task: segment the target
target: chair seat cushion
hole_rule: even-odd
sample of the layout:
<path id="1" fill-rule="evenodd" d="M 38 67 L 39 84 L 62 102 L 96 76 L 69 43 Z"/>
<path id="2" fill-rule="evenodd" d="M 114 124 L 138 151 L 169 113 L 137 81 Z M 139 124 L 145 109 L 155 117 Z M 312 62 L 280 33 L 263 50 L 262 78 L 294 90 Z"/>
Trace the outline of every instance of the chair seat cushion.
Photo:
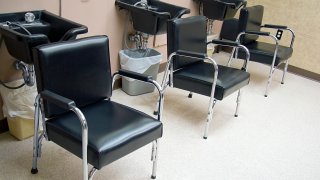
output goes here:
<path id="1" fill-rule="evenodd" d="M 214 77 L 214 66 L 210 63 L 205 62 L 201 61 L 203 62 L 198 62 L 178 70 L 173 73 L 173 86 L 182 89 L 204 95 L 209 96 L 211 95 L 211 90 Z M 247 72 L 237 69 L 223 66 L 219 66 L 218 73 L 218 77 L 216 86 L 215 91 L 215 99 L 220 100 L 236 91 L 240 88 L 248 84 L 249 82 L 250 76 Z"/>
<path id="2" fill-rule="evenodd" d="M 250 53 L 250 60 L 253 61 L 265 64 L 267 64 L 271 65 L 272 63 L 273 57 L 274 55 L 275 45 L 273 44 L 262 42 L 255 41 L 252 43 L 244 45 L 249 49 Z M 288 59 L 292 56 L 293 50 L 292 48 L 280 45 L 278 51 L 275 63 L 275 67 L 276 66 Z M 244 52 L 240 50 L 239 57 L 241 58 L 245 58 L 245 56 Z"/>
<path id="3" fill-rule="evenodd" d="M 88 163 L 92 164 L 95 168 L 99 169 L 106 165 L 139 148 L 161 137 L 162 135 L 162 123 L 154 118 L 148 115 L 129 107 L 107 100 L 103 100 L 99 102 L 83 108 L 81 110 L 86 118 L 88 126 Z M 46 121 L 47 134 L 49 139 L 81 158 L 82 156 L 82 133 L 80 121 L 73 112 Z"/>

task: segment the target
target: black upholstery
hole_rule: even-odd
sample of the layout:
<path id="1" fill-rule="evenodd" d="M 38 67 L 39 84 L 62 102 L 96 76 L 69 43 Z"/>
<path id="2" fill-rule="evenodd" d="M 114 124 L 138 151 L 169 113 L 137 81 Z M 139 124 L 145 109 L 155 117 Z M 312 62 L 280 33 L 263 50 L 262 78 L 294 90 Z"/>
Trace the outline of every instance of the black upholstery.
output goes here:
<path id="1" fill-rule="evenodd" d="M 85 41 L 66 42 L 62 44 L 56 45 L 56 43 L 52 46 L 40 46 L 34 55 L 35 57 L 35 64 L 37 83 L 37 88 L 39 92 L 46 90 L 49 90 L 58 94 L 66 97 L 75 101 L 78 107 L 82 107 L 96 101 L 111 97 L 111 74 L 109 58 L 108 39 L 106 38 L 92 38 Z M 54 105 L 45 103 L 46 104 L 45 108 L 46 116 L 50 117 L 66 112 L 62 110 Z M 92 57 L 96 57 L 94 61 L 91 61 Z M 84 53 L 73 53 L 78 51 Z M 94 76 L 95 81 L 91 80 Z M 69 88 L 65 88 L 67 84 Z M 57 63 L 57 59 L 60 61 Z"/>
<path id="2" fill-rule="evenodd" d="M 168 21 L 168 32 L 171 31 L 167 35 L 167 49 L 168 55 L 178 50 L 182 50 L 189 51 L 193 52 L 206 53 L 206 23 L 202 23 L 207 19 L 203 16 L 197 16 L 193 17 L 190 17 L 186 19 L 177 19 L 173 21 Z M 174 57 L 173 66 L 174 70 L 178 69 L 186 65 L 191 64 L 195 62 L 201 61 L 203 60 L 198 59 L 183 57 Z"/>
<path id="3" fill-rule="evenodd" d="M 253 61 L 265 64 L 272 64 L 272 62 L 274 55 L 275 45 L 273 44 L 263 42 L 255 41 L 255 42 L 248 44 L 244 45 L 249 49 L 250 53 L 250 59 Z M 277 52 L 275 63 L 274 65 L 277 66 L 281 63 L 283 63 L 283 62 L 291 57 L 293 52 L 293 48 L 288 47 L 280 45 L 279 44 L 278 54 Z M 244 57 L 245 55 L 243 51 L 239 50 L 239 57 Z"/>
<path id="4" fill-rule="evenodd" d="M 251 7 L 248 7 L 241 9 L 239 19 L 235 19 L 225 20 L 223 23 L 220 35 L 221 38 L 224 39 L 235 41 L 237 37 L 240 32 L 255 31 L 260 32 L 262 24 L 264 10 L 264 6 L 259 5 Z M 250 53 L 250 60 L 261 63 L 271 65 L 273 60 L 274 52 L 276 45 L 272 43 L 258 42 L 258 35 L 244 35 L 246 37 L 241 39 L 241 43 L 249 49 Z M 292 47 L 288 47 L 280 45 L 278 51 L 277 57 L 275 62 L 275 66 L 283 62 L 288 59 L 292 56 L 293 51 Z M 239 53 L 239 57 L 243 59 L 244 53 L 240 49 Z"/>
<path id="5" fill-rule="evenodd" d="M 238 109 L 240 102 L 240 98 L 241 94 L 240 89 L 248 84 L 250 79 L 250 74 L 246 72 L 246 64 L 242 70 L 224 66 L 216 66 L 214 60 L 207 57 L 207 50 L 206 17 L 202 16 L 195 16 L 191 17 L 173 20 L 168 22 L 167 46 L 168 50 L 169 59 L 162 86 L 164 89 L 169 84 L 176 88 L 182 89 L 191 92 L 188 97 L 192 97 L 192 92 L 211 97 L 210 98 L 208 112 L 208 117 L 205 130 L 204 137 L 206 140 L 210 121 L 211 121 L 213 109 L 216 100 L 222 100 L 229 95 L 237 91 L 238 91 L 237 106 L 235 116 L 238 116 Z M 217 43 L 229 46 L 239 47 L 241 45 L 235 42 L 217 41 Z"/>
<path id="6" fill-rule="evenodd" d="M 207 96 L 210 96 L 212 87 L 213 79 L 214 69 L 212 64 L 201 61 L 185 67 L 173 73 L 174 88 L 175 87 Z M 245 73 L 244 71 L 233 68 L 223 66 L 219 66 L 218 80 L 216 85 L 214 99 L 221 100 L 236 91 L 243 87 L 249 83 L 249 73 Z"/>
<path id="7" fill-rule="evenodd" d="M 258 5 L 256 6 L 248 7 L 241 9 L 239 19 L 232 19 L 224 21 L 221 29 L 220 38 L 234 41 L 236 40 L 240 42 L 245 46 L 246 46 L 250 53 L 250 61 L 254 61 L 260 63 L 270 65 L 269 77 L 265 93 L 265 97 L 269 96 L 268 95 L 268 89 L 273 77 L 273 73 L 276 67 L 280 64 L 284 63 L 283 74 L 281 84 L 284 84 L 285 75 L 288 69 L 289 59 L 292 55 L 293 51 L 293 46 L 295 35 L 293 31 L 286 26 L 282 25 L 262 24 L 264 10 L 264 6 Z M 286 46 L 280 45 L 281 36 L 284 31 L 290 31 L 292 36 L 290 46 Z M 276 29 L 277 33 L 274 35 L 267 31 L 260 31 L 266 29 Z M 239 50 L 238 57 L 243 58 L 245 54 L 243 50 Z M 269 38 L 268 42 L 259 41 L 259 37 Z"/>
<path id="8" fill-rule="evenodd" d="M 72 41 L 55 43 L 40 46 L 34 49 L 36 73 L 38 92 L 50 91 L 66 98 L 73 100 L 77 106 L 82 112 L 86 119 L 88 127 L 88 163 L 99 169 L 108 164 L 153 141 L 156 140 L 162 136 L 162 123 L 156 119 L 144 113 L 123 105 L 114 102 L 109 99 L 112 94 L 112 82 L 110 66 L 108 38 L 105 36 L 97 36 Z M 48 102 L 49 99 L 44 96 L 44 107 L 46 120 L 45 125 L 48 139 L 59 145 L 82 159 L 82 127 L 77 116 L 73 112 L 62 109 Z"/>
<path id="9" fill-rule="evenodd" d="M 149 116 L 136 110 L 132 109 L 120 104 L 107 100 L 103 100 L 81 109 L 87 120 L 89 129 L 88 146 L 88 162 L 96 168 L 99 169 L 108 164 L 147 144 L 162 136 L 162 126 L 160 122 Z M 81 147 L 81 124 L 74 113 L 69 113 L 47 121 L 46 123 L 47 131 L 49 139 L 69 151 L 81 158 L 82 154 Z"/>
<path id="10" fill-rule="evenodd" d="M 206 46 L 206 18 L 203 16 L 196 16 L 187 18 L 174 20 L 168 23 L 168 55 L 179 50 L 183 50 L 206 54 L 207 49 Z M 212 83 L 214 78 L 214 69 L 212 64 L 199 59 L 194 59 L 183 57 L 174 58 L 173 65 L 174 69 L 173 78 L 173 86 L 182 89 L 208 96 L 210 96 Z M 219 66 L 218 78 L 214 97 L 219 100 L 238 90 L 249 83 L 249 73 L 238 69 L 223 66 Z"/>

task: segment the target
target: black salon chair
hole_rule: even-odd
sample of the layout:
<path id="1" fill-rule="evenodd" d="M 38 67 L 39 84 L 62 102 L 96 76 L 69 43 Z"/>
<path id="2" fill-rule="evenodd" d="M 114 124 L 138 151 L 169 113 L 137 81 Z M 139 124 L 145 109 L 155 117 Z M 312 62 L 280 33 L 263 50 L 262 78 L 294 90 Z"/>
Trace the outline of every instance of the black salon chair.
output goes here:
<path id="1" fill-rule="evenodd" d="M 83 163 L 83 179 L 91 179 L 95 172 L 105 166 L 147 144 L 153 141 L 152 155 L 153 165 L 152 178 L 156 178 L 156 173 L 158 146 L 158 140 L 162 135 L 161 111 L 163 94 L 160 85 L 153 80 L 151 76 L 147 76 L 122 70 L 117 73 L 112 77 L 110 67 L 108 38 L 105 36 L 97 36 L 72 41 L 55 43 L 39 46 L 34 51 L 35 68 L 37 81 L 37 86 L 39 94 L 36 99 L 35 107 L 35 129 L 33 153 L 32 174 L 37 173 L 37 161 L 41 153 L 41 144 L 43 137 L 57 144 L 82 159 Z M 112 85 L 117 75 L 129 77 L 150 83 L 156 86 L 160 94 L 160 104 L 159 109 L 160 113 L 157 119 L 137 110 L 115 102 L 111 101 L 112 91 Z M 39 122 L 41 118 L 43 126 L 43 130 L 39 135 Z M 88 163 L 93 166 L 88 175 Z"/>
<path id="2" fill-rule="evenodd" d="M 288 59 L 292 56 L 293 50 L 293 46 L 295 35 L 293 31 L 286 26 L 280 25 L 276 25 L 268 24 L 262 25 L 263 15 L 264 11 L 264 7 L 260 5 L 256 6 L 248 7 L 241 9 L 239 19 L 232 19 L 224 21 L 221 32 L 220 37 L 224 39 L 235 41 L 239 41 L 249 49 L 250 53 L 250 61 L 266 64 L 271 66 L 267 86 L 265 92 L 265 97 L 269 96 L 268 95 L 268 91 L 272 78 L 273 74 L 275 70 L 280 64 L 284 63 L 283 75 L 282 79 L 281 84 L 283 84 L 285 79 L 285 75 L 287 71 L 288 65 Z M 283 46 L 278 44 L 284 31 L 290 31 L 292 36 L 290 46 Z M 270 32 L 262 32 L 260 28 L 266 28 L 277 29 L 276 35 L 272 35 Z M 258 41 L 258 37 L 264 37 L 271 38 L 272 43 Z M 238 57 L 244 57 L 245 53 L 240 49 L 238 52 Z"/>
<path id="3" fill-rule="evenodd" d="M 222 100 L 229 95 L 235 93 L 233 92 L 238 91 L 237 106 L 235 116 L 238 116 L 238 112 L 240 101 L 241 92 L 240 89 L 249 83 L 250 75 L 246 72 L 247 60 L 245 62 L 241 70 L 235 68 L 223 66 L 218 66 L 214 60 L 206 55 L 207 48 L 206 17 L 202 16 L 195 16 L 186 18 L 173 20 L 168 22 L 168 54 L 170 54 L 162 84 L 162 88 L 165 89 L 168 85 L 177 88 L 204 95 L 210 97 L 208 117 L 204 134 L 204 138 L 207 139 L 209 124 L 212 118 L 213 108 L 217 100 Z M 246 52 L 246 48 L 238 43 L 229 41 L 214 40 L 208 44 L 213 43 L 226 46 L 230 46 L 244 49 Z"/>

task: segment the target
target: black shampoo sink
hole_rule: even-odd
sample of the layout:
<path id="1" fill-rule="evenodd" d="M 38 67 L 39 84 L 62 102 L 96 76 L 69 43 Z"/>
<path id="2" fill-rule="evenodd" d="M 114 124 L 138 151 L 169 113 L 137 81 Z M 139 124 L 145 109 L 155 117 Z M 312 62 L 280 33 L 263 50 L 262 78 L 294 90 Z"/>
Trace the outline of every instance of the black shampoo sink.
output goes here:
<path id="1" fill-rule="evenodd" d="M 120 8 L 120 9 L 124 9 L 128 10 L 131 14 L 134 29 L 141 32 L 152 35 L 163 34 L 167 32 L 167 20 L 171 19 L 180 18 L 182 15 L 190 13 L 189 9 L 170 4 L 156 0 L 140 1 L 142 0 L 116 0 L 114 4 Z"/>
<path id="2" fill-rule="evenodd" d="M 3 38 L 7 48 L 11 56 L 28 64 L 33 64 L 32 48 L 38 45 L 54 42 L 61 41 L 65 41 L 73 39 L 79 34 L 87 33 L 88 31 L 87 27 L 83 25 L 79 24 L 63 18 L 44 10 L 39 11 L 21 12 L 12 13 L 0 14 L 0 38 Z M 31 14 L 31 19 L 26 19 L 26 13 Z"/>
<path id="3" fill-rule="evenodd" d="M 210 19 L 214 20 L 218 20 L 222 21 L 228 19 L 233 18 L 237 12 L 238 9 L 242 7 L 245 7 L 247 3 L 246 0 L 197 0 L 200 1 L 202 3 L 203 11 L 203 15 Z"/>

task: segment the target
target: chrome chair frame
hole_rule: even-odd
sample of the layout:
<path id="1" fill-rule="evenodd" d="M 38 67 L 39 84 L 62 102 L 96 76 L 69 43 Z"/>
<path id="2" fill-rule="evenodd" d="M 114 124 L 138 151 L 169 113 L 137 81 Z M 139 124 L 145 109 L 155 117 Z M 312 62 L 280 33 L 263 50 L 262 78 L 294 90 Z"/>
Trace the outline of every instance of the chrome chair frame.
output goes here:
<path id="1" fill-rule="evenodd" d="M 35 175 L 38 171 L 37 166 L 38 157 L 39 159 L 41 157 L 41 153 L 42 141 L 45 138 L 48 142 L 48 138 L 46 130 L 45 122 L 46 120 L 44 116 L 43 103 L 43 99 L 39 93 L 35 100 L 35 122 L 34 126 L 33 149 L 33 156 L 31 173 Z M 81 124 L 82 128 L 82 166 L 83 180 L 91 180 L 97 170 L 93 166 L 89 173 L 88 171 L 87 152 L 88 144 L 88 127 L 86 119 L 81 110 L 77 108 L 73 103 L 69 107 L 71 111 L 73 111 L 77 116 Z M 160 85 L 156 81 L 151 78 L 145 79 L 145 77 L 135 74 L 135 76 L 131 76 L 130 72 L 121 70 L 113 74 L 112 85 L 113 90 L 115 80 L 117 76 L 122 76 L 132 78 L 152 84 L 155 86 L 159 94 L 158 107 L 158 112 L 157 118 L 160 122 L 162 118 L 163 102 L 164 92 Z M 157 163 L 158 157 L 159 143 L 159 139 L 153 142 L 152 151 L 152 156 L 151 160 L 153 163 L 152 174 L 151 178 L 154 179 L 156 178 Z M 43 130 L 39 135 L 40 119 L 42 122 Z"/>
<path id="2" fill-rule="evenodd" d="M 274 72 L 277 67 L 278 69 L 280 64 L 285 63 L 285 68 L 284 66 L 283 73 L 281 83 L 282 84 L 284 84 L 285 76 L 286 75 L 289 63 L 289 59 L 288 59 L 283 62 L 282 62 L 276 66 L 275 67 L 275 63 L 279 47 L 279 42 L 280 40 L 274 35 L 273 35 L 269 32 L 265 32 L 249 31 L 245 31 L 247 32 L 242 32 L 238 34 L 236 41 L 236 42 L 240 43 L 241 37 L 245 35 L 255 35 L 264 37 L 268 37 L 274 40 L 276 48 L 275 47 L 272 63 L 270 66 L 270 69 L 268 77 L 267 85 L 266 87 L 264 96 L 267 97 L 267 95 L 268 97 L 269 87 L 272 81 L 273 75 Z M 293 30 L 284 26 L 276 25 L 267 24 L 260 26 L 263 28 L 275 29 L 288 31 L 291 33 L 291 37 L 290 48 L 293 48 L 293 44 L 295 39 L 295 34 Z M 232 54 L 236 51 L 236 56 L 237 58 L 238 51 L 234 48 L 233 47 Z M 228 66 L 229 65 L 233 56 L 230 56 L 230 58 L 228 62 Z"/>
<path id="3" fill-rule="evenodd" d="M 204 133 L 203 138 L 207 140 L 209 127 L 213 117 L 213 109 L 215 105 L 217 100 L 214 98 L 216 85 L 218 76 L 218 65 L 214 59 L 206 55 L 204 56 L 198 53 L 183 51 L 179 50 L 179 51 L 171 53 L 169 56 L 165 70 L 165 72 L 161 85 L 164 92 L 165 90 L 168 86 L 173 87 L 173 57 L 176 56 L 182 56 L 197 59 L 201 59 L 209 61 L 209 63 L 213 64 L 214 68 L 214 78 L 212 86 L 211 91 L 208 109 L 208 114 Z M 224 46 L 230 46 L 232 47 L 237 46 L 237 48 L 243 48 L 246 53 L 247 57 L 245 61 L 244 62 L 242 69 L 246 71 L 247 71 L 248 62 L 250 58 L 250 55 L 248 49 L 244 46 L 230 41 L 229 44 L 225 44 L 226 41 L 216 40 L 211 41 L 213 42 L 206 43 L 208 44 L 212 43 L 217 44 Z M 238 93 L 237 100 L 237 104 L 235 113 L 235 117 L 237 117 L 238 116 L 241 97 L 241 90 L 239 90 Z M 192 93 L 191 91 L 188 97 L 192 97 Z M 230 66 L 230 62 L 228 66 L 229 68 Z"/>

